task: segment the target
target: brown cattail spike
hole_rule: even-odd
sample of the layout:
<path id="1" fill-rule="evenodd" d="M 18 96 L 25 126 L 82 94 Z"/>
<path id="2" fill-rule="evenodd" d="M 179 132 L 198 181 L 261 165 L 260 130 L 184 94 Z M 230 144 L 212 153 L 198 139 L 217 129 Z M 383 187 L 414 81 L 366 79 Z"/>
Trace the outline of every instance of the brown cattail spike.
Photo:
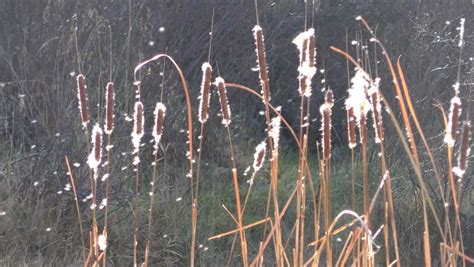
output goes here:
<path id="1" fill-rule="evenodd" d="M 453 173 L 457 176 L 461 178 L 464 174 L 467 168 L 468 162 L 468 158 L 470 153 L 471 147 L 471 126 L 470 121 L 465 121 L 463 122 L 462 131 L 462 136 L 461 147 L 458 159 L 458 166 L 453 168 Z"/>
<path id="2" fill-rule="evenodd" d="M 380 143 L 382 142 L 384 138 L 382 121 L 381 112 L 381 100 L 379 92 L 379 87 L 380 79 L 376 78 L 374 83 L 372 83 L 369 89 L 368 93 L 370 97 L 371 106 L 373 118 L 373 125 L 375 132 L 375 141 L 376 143 Z"/>
<path id="3" fill-rule="evenodd" d="M 140 141 L 143 136 L 144 132 L 144 110 L 143 105 L 141 101 L 137 101 L 135 104 L 134 109 L 134 126 L 132 134 L 132 142 L 135 149 L 137 151 L 140 145 Z"/>
<path id="4" fill-rule="evenodd" d="M 264 39 L 262 28 L 257 24 L 253 29 L 256 46 L 257 59 L 257 63 L 259 68 L 259 76 L 262 89 L 262 94 L 264 98 L 264 103 L 268 103 L 270 101 L 269 80 L 267 65 L 266 58 L 265 54 Z"/>
<path id="5" fill-rule="evenodd" d="M 114 109 L 115 97 L 114 84 L 111 82 L 109 82 L 106 87 L 106 96 L 105 94 L 106 102 L 106 110 L 105 133 L 108 135 L 112 134 L 114 127 Z"/>
<path id="6" fill-rule="evenodd" d="M 96 124 L 93 128 L 92 133 L 91 140 L 92 138 L 92 150 L 88 157 L 88 158 L 87 162 L 90 168 L 96 172 L 100 164 L 102 156 L 102 130 L 99 125 Z"/>
<path id="7" fill-rule="evenodd" d="M 210 98 L 210 88 L 211 84 L 212 68 L 210 64 L 206 62 L 202 65 L 203 78 L 202 76 L 202 78 L 201 91 L 199 99 L 200 99 L 199 108 L 198 119 L 201 123 L 205 123 L 207 121 L 208 117 L 209 106 Z"/>
<path id="8" fill-rule="evenodd" d="M 461 113 L 461 101 L 459 97 L 458 96 L 454 96 L 451 100 L 450 112 L 449 117 L 448 125 L 446 130 L 446 134 L 444 140 L 444 141 L 449 147 L 453 147 L 457 136 L 458 131 L 459 121 Z"/>
<path id="9" fill-rule="evenodd" d="M 221 109 L 222 115 L 222 124 L 226 127 L 230 124 L 231 120 L 231 113 L 228 102 L 226 91 L 225 82 L 223 78 L 219 77 L 217 77 L 215 81 L 215 85 L 217 86 Z"/>
<path id="10" fill-rule="evenodd" d="M 160 102 L 156 104 L 156 107 L 154 112 L 155 118 L 155 124 L 153 130 L 153 135 L 155 142 L 155 146 L 154 144 L 155 149 L 158 149 L 158 145 L 161 139 L 161 137 L 163 133 L 164 119 L 166 111 L 166 107 L 161 103 Z"/>
<path id="11" fill-rule="evenodd" d="M 256 148 L 256 151 L 254 155 L 254 161 L 253 166 L 254 172 L 257 172 L 263 165 L 264 160 L 266 152 L 266 141 L 262 141 Z"/>
<path id="12" fill-rule="evenodd" d="M 315 59 L 316 53 L 316 38 L 314 34 L 312 34 L 309 38 L 309 45 L 308 49 L 309 65 L 311 67 L 315 67 L 315 65 L 316 57 Z"/>
<path id="13" fill-rule="evenodd" d="M 325 103 L 320 107 L 320 111 L 322 118 L 322 122 L 321 127 L 322 137 L 323 141 L 322 142 L 323 158 L 326 160 L 330 159 L 331 155 L 331 128 L 332 124 L 331 120 L 333 103 L 333 94 L 331 90 L 327 90 L 325 97 Z"/>
<path id="14" fill-rule="evenodd" d="M 81 116 L 81 120 L 84 127 L 86 127 L 89 121 L 88 99 L 87 94 L 87 87 L 85 81 L 85 76 L 81 74 L 80 73 L 77 77 L 78 96 L 79 104 L 79 109 Z"/>

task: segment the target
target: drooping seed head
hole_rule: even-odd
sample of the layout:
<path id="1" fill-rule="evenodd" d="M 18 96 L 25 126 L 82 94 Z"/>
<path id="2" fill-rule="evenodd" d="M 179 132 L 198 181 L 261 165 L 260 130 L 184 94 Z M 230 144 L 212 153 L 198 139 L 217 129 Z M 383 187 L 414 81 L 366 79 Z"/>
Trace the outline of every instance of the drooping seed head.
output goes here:
<path id="1" fill-rule="evenodd" d="M 380 143 L 382 142 L 384 138 L 382 121 L 381 110 L 381 100 L 379 90 L 380 79 L 376 78 L 374 82 L 370 86 L 368 93 L 370 97 L 371 106 L 373 121 L 373 125 L 375 132 L 375 143 Z"/>
<path id="2" fill-rule="evenodd" d="M 254 36 L 256 48 L 257 59 L 257 63 L 259 70 L 259 74 L 260 82 L 262 89 L 261 93 L 264 98 L 264 103 L 269 102 L 271 98 L 270 96 L 269 85 L 268 67 L 267 66 L 265 50 L 264 43 L 264 37 L 262 29 L 258 24 L 253 29 Z"/>
<path id="3" fill-rule="evenodd" d="M 228 101 L 224 79 L 220 77 L 217 77 L 215 81 L 215 85 L 217 86 L 220 103 L 222 116 L 222 124 L 226 127 L 228 127 L 231 121 L 231 113 Z"/>
<path id="4" fill-rule="evenodd" d="M 88 157 L 88 158 L 87 162 L 89 167 L 96 172 L 101 162 L 102 156 L 102 134 L 103 134 L 102 130 L 98 124 L 95 124 L 93 128 L 91 137 L 92 149 Z"/>
<path id="5" fill-rule="evenodd" d="M 333 98 L 333 94 L 331 90 L 327 90 L 325 97 L 325 103 L 320 107 L 320 111 L 322 118 L 321 130 L 322 136 L 322 142 L 323 158 L 326 160 L 330 159 L 331 155 L 331 128 L 332 124 L 331 119 L 332 114 Z"/>
<path id="6" fill-rule="evenodd" d="M 470 153 L 471 147 L 471 126 L 470 121 L 465 121 L 463 122 L 462 131 L 462 136 L 461 147 L 460 152 L 458 158 L 458 166 L 453 168 L 453 173 L 460 178 L 464 175 L 468 165 L 468 158 Z"/>
<path id="7" fill-rule="evenodd" d="M 88 98 L 87 93 L 87 86 L 85 82 L 85 76 L 81 74 L 80 73 L 77 77 L 78 97 L 78 105 L 81 116 L 81 120 L 84 128 L 88 126 L 87 125 L 89 121 Z"/>
<path id="8" fill-rule="evenodd" d="M 199 106 L 198 120 L 202 123 L 206 122 L 208 118 L 209 105 L 210 101 L 210 88 L 211 84 L 212 68 L 210 64 L 206 62 L 202 65 L 203 78 L 202 76 L 202 79 L 201 90 L 199 98 L 200 101 Z"/>
<path id="9" fill-rule="evenodd" d="M 455 96 L 451 99 L 451 103 L 450 110 L 448 124 L 444 141 L 448 146 L 448 147 L 452 147 L 454 146 L 458 131 L 459 121 L 461 113 L 461 101 L 459 97 Z"/>
<path id="10" fill-rule="evenodd" d="M 160 102 L 156 104 L 156 107 L 154 112 L 155 118 L 155 124 L 153 130 L 153 134 L 155 145 L 154 143 L 154 148 L 158 150 L 158 145 L 161 139 L 163 132 L 164 119 L 166 111 L 166 107 Z"/>
<path id="11" fill-rule="evenodd" d="M 143 105 L 141 101 L 137 101 L 135 104 L 134 109 L 134 125 L 132 135 L 132 144 L 137 152 L 140 145 L 141 138 L 143 137 L 144 133 L 144 109 Z"/>
<path id="12" fill-rule="evenodd" d="M 106 103 L 105 132 L 107 135 L 111 135 L 113 131 L 114 127 L 114 116 L 115 118 L 114 111 L 115 95 L 114 84 L 111 82 L 109 82 L 106 87 L 106 91 L 105 95 Z"/>
<path id="13" fill-rule="evenodd" d="M 256 150 L 254 155 L 254 159 L 253 166 L 254 172 L 257 172 L 263 165 L 266 152 L 266 142 L 264 139 L 258 146 L 257 144 Z"/>

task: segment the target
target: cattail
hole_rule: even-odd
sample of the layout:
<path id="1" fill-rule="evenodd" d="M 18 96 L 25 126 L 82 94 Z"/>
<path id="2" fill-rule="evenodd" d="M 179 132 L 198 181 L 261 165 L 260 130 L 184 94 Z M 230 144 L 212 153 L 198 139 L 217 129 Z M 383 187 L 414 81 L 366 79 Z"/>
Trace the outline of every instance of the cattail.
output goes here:
<path id="1" fill-rule="evenodd" d="M 352 149 L 356 147 L 356 130 L 355 132 L 356 125 L 355 118 L 354 114 L 353 107 L 349 107 L 349 109 L 347 109 L 347 120 L 348 136 L 349 148 Z"/>
<path id="2" fill-rule="evenodd" d="M 132 143 L 135 149 L 134 153 L 135 152 L 139 152 L 138 151 L 140 144 L 141 138 L 143 137 L 144 133 L 144 109 L 143 105 L 141 101 L 137 101 L 135 104 L 134 109 L 134 125 L 132 135 Z"/>
<path id="3" fill-rule="evenodd" d="M 102 157 L 102 134 L 103 134 L 102 130 L 98 124 L 97 124 L 93 127 L 91 139 L 92 141 L 92 149 L 90 154 L 89 154 L 87 162 L 89 167 L 96 172 L 100 164 Z"/>
<path id="4" fill-rule="evenodd" d="M 462 129 L 462 137 L 460 153 L 458 159 L 458 166 L 453 168 L 453 173 L 459 177 L 460 178 L 463 176 L 466 170 L 468 164 L 468 160 L 467 160 L 469 156 L 471 148 L 471 126 L 470 121 L 464 121 Z"/>
<path id="5" fill-rule="evenodd" d="M 299 51 L 299 55 L 300 63 L 298 68 L 299 76 L 298 75 L 299 86 L 298 90 L 301 96 L 311 97 L 312 92 L 311 81 L 316 72 L 315 59 L 315 42 L 314 29 L 310 28 L 305 32 L 300 33 L 293 41 Z"/>
<path id="6" fill-rule="evenodd" d="M 362 69 L 357 69 L 355 74 L 351 81 L 351 88 L 348 89 L 349 96 L 345 102 L 346 110 L 350 110 L 352 108 L 357 125 L 359 128 L 361 143 L 367 143 L 366 117 L 367 114 L 371 108 L 370 103 L 367 98 L 367 91 L 370 86 L 370 78 Z M 351 140 L 350 145 L 351 147 Z"/>
<path id="7" fill-rule="evenodd" d="M 161 139 L 163 132 L 164 119 L 166 111 L 166 107 L 160 102 L 156 104 L 156 107 L 154 112 L 155 118 L 155 124 L 153 130 L 153 135 L 155 144 L 154 145 L 155 150 L 159 149 L 158 148 L 158 145 Z"/>
<path id="8" fill-rule="evenodd" d="M 459 97 L 458 96 L 454 96 L 451 100 L 450 112 L 449 117 L 448 124 L 444 141 L 448 146 L 449 147 L 453 147 L 457 136 L 459 123 L 459 120 L 461 112 L 461 101 Z"/>
<path id="9" fill-rule="evenodd" d="M 198 118 L 199 122 L 204 123 L 207 121 L 208 117 L 209 106 L 210 100 L 210 90 L 211 82 L 212 68 L 210 64 L 206 62 L 202 65 L 203 78 L 202 76 L 202 78 L 201 91 L 199 99 L 200 100 Z"/>
<path id="10" fill-rule="evenodd" d="M 312 67 L 316 67 L 315 62 L 316 58 L 316 38 L 314 34 L 314 32 L 309 38 L 308 56 L 309 66 Z"/>
<path id="11" fill-rule="evenodd" d="M 262 94 L 264 98 L 264 103 L 268 103 L 270 101 L 269 80 L 268 71 L 265 52 L 264 42 L 264 38 L 262 28 L 257 24 L 253 29 L 256 47 L 257 59 L 257 63 L 259 70 L 259 76 L 262 89 Z"/>
<path id="12" fill-rule="evenodd" d="M 85 82 L 85 76 L 81 74 L 80 73 L 77 77 L 78 96 L 79 104 L 80 105 L 78 105 L 81 116 L 82 123 L 84 128 L 87 127 L 89 120 L 88 100 L 87 93 L 87 86 Z"/>
<path id="13" fill-rule="evenodd" d="M 359 121 L 359 125 L 360 143 L 363 145 L 367 144 L 368 140 L 368 136 L 366 122 L 366 115 L 362 113 Z"/>
<path id="14" fill-rule="evenodd" d="M 230 108 L 228 102 L 226 90 L 225 83 L 224 79 L 220 77 L 217 77 L 215 81 L 215 85 L 217 86 L 221 109 L 223 119 L 222 120 L 222 124 L 226 127 L 228 127 L 231 121 L 231 113 Z"/>
<path id="15" fill-rule="evenodd" d="M 255 154 L 254 155 L 254 159 L 253 166 L 254 172 L 257 172 L 263 165 L 264 160 L 266 152 L 266 141 L 262 141 L 259 145 L 257 145 Z"/>
<path id="16" fill-rule="evenodd" d="M 105 96 L 106 102 L 105 133 L 108 135 L 111 135 L 113 131 L 114 127 L 114 116 L 115 118 L 114 111 L 115 95 L 114 84 L 111 82 L 109 82 L 106 87 L 106 92 Z"/>
<path id="17" fill-rule="evenodd" d="M 375 83 L 372 83 L 368 92 L 370 99 L 373 118 L 373 125 L 375 132 L 375 143 L 380 143 L 384 140 L 381 112 L 381 102 L 379 90 L 380 78 L 376 78 L 374 82 Z"/>
<path id="18" fill-rule="evenodd" d="M 465 18 L 461 18 L 460 20 L 459 35 L 460 37 L 458 45 L 459 47 L 463 47 L 464 43 L 464 39 L 465 25 Z"/>
<path id="19" fill-rule="evenodd" d="M 322 134 L 322 142 L 323 158 L 326 160 L 330 159 L 331 155 L 331 128 L 332 124 L 331 119 L 333 103 L 333 94 L 331 90 L 327 90 L 325 97 L 325 103 L 320 107 L 320 111 L 322 118 L 321 130 Z"/>
<path id="20" fill-rule="evenodd" d="M 278 115 L 277 117 L 272 118 L 270 124 L 270 129 L 269 136 L 272 140 L 273 146 L 272 154 L 272 158 L 276 158 L 278 155 L 279 147 L 280 131 L 281 123 L 281 119 Z"/>

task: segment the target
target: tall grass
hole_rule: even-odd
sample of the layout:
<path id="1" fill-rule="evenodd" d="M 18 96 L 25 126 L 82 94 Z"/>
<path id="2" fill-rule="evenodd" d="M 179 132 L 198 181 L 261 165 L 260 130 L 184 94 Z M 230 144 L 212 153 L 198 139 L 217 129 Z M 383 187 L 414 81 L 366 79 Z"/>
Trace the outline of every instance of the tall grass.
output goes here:
<path id="1" fill-rule="evenodd" d="M 454 94 L 445 124 L 446 162 L 435 159 L 427 142 L 422 126 L 417 117 L 401 62 L 394 63 L 374 32 L 362 17 L 357 17 L 375 47 L 382 50 L 396 96 L 397 108 L 392 108 L 382 81 L 375 66 L 371 66 L 372 59 L 362 50 L 355 59 L 348 52 L 335 47 L 331 48 L 334 53 L 342 56 L 348 61 L 348 74 L 353 67 L 353 77 L 348 83 L 347 97 L 325 88 L 319 91 L 314 82 L 318 77 L 316 57 L 316 36 L 313 28 L 303 31 L 293 41 L 299 51 L 298 90 L 300 97 L 299 130 L 293 129 L 282 114 L 281 107 L 272 106 L 268 64 L 266 59 L 263 29 L 257 24 L 253 29 L 261 91 L 235 83 L 226 82 L 220 75 L 211 83 L 214 74 L 209 52 L 208 62 L 201 64 L 202 76 L 197 115 L 200 126 L 198 150 L 194 146 L 194 114 L 189 89 L 180 67 L 169 55 L 159 54 L 138 64 L 134 71 L 135 99 L 132 138 L 133 169 L 135 173 L 132 208 L 131 245 L 133 251 L 130 260 L 133 266 L 151 266 L 150 257 L 153 249 L 161 249 L 151 233 L 161 226 L 153 223 L 159 172 L 158 163 L 162 136 L 166 136 L 165 111 L 178 107 L 165 107 L 163 99 L 156 103 L 154 114 L 151 183 L 143 183 L 146 146 L 143 140 L 147 130 L 145 123 L 147 109 L 142 101 L 142 80 L 144 67 L 161 59 L 169 60 L 179 76 L 185 99 L 188 150 L 185 154 L 189 162 L 186 178 L 191 190 L 190 205 L 191 223 L 184 222 L 191 230 L 189 260 L 191 266 L 196 265 L 196 245 L 199 231 L 198 218 L 207 216 L 198 212 L 199 191 L 207 192 L 207 188 L 200 189 L 201 165 L 204 131 L 212 114 L 211 96 L 216 90 L 219 102 L 221 121 L 228 145 L 227 153 L 228 167 L 224 181 L 233 192 L 233 202 L 222 204 L 222 213 L 228 215 L 231 229 L 221 229 L 208 238 L 209 242 L 234 236 L 234 243 L 227 249 L 230 261 L 233 257 L 235 241 L 240 243 L 239 260 L 243 266 L 344 266 L 348 265 L 363 266 L 402 266 L 399 227 L 394 193 L 396 186 L 392 181 L 392 172 L 385 145 L 388 141 L 400 143 L 406 153 L 400 156 L 408 161 L 416 179 L 414 184 L 422 202 L 423 234 L 422 246 L 425 266 L 432 266 L 434 259 L 433 254 L 439 255 L 441 266 L 450 266 L 474 264 L 474 259 L 464 248 L 460 206 L 463 178 L 466 171 L 471 144 L 471 128 L 469 118 L 461 113 L 462 100 L 459 96 L 459 85 L 454 86 Z M 114 224 L 107 219 L 112 146 L 111 137 L 114 127 L 114 86 L 111 80 L 106 86 L 104 131 L 107 136 L 105 147 L 100 126 L 100 108 L 90 136 L 88 126 L 92 120 L 89 114 L 84 74 L 77 76 L 80 117 L 88 144 L 92 199 L 89 247 L 85 243 L 86 235 L 75 190 L 77 182 L 67 156 L 66 162 L 72 187 L 80 229 L 84 266 L 107 265 L 108 231 Z M 267 136 L 256 146 L 250 179 L 245 184 L 243 167 L 236 157 L 233 131 L 246 125 L 234 126 L 231 112 L 232 96 L 227 89 L 255 96 L 264 112 L 265 120 L 262 130 Z M 333 143 L 333 106 L 339 99 L 345 102 L 347 126 L 347 144 L 351 154 L 351 178 L 346 179 L 351 185 L 351 209 L 334 210 L 334 182 L 337 165 Z M 297 173 L 288 178 L 280 176 L 280 133 L 282 125 L 288 130 L 297 150 Z M 247 215 L 254 202 L 252 196 L 257 171 L 267 180 L 265 213 L 256 220 Z M 103 232 L 100 234 L 97 216 L 98 179 L 102 173 L 105 184 Z M 318 105 L 320 114 L 315 118 L 321 129 L 315 150 L 311 131 L 311 105 Z M 142 235 L 140 221 L 144 199 L 140 193 L 148 189 L 148 215 L 146 233 Z M 438 188 L 434 191 L 428 191 L 426 169 L 428 164 L 434 169 Z M 292 188 L 280 188 L 281 179 L 291 179 Z M 311 96 L 324 93 L 324 103 L 315 103 Z M 257 232 L 260 240 L 249 239 L 248 231 Z M 440 243 L 433 243 L 432 234 L 440 237 Z M 375 150 L 378 156 L 374 160 L 370 156 L 371 150 Z M 462 52 L 463 20 L 459 45 Z M 448 167 L 447 173 L 442 173 L 440 165 Z M 459 150 L 457 163 L 454 156 L 457 146 Z M 442 208 L 433 199 L 442 199 Z M 312 170 L 311 165 L 317 166 L 317 174 Z M 199 152 L 196 163 L 193 152 Z M 281 190 L 290 190 L 282 197 Z M 422 149 L 428 159 L 422 157 Z"/>

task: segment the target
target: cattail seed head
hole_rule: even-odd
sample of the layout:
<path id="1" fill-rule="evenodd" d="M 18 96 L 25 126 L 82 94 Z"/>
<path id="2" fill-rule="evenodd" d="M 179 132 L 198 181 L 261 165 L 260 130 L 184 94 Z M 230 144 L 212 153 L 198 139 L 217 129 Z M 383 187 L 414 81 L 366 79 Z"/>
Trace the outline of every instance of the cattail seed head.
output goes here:
<path id="1" fill-rule="evenodd" d="M 451 103 L 450 110 L 448 124 L 444 141 L 448 146 L 448 147 L 452 147 L 454 146 L 458 131 L 459 121 L 461 113 L 461 101 L 459 97 L 455 96 L 451 99 Z"/>
<path id="2" fill-rule="evenodd" d="M 78 107 L 81 115 L 81 119 L 83 126 L 83 127 L 87 127 L 87 125 L 89 121 L 88 98 L 87 93 L 87 87 L 85 81 L 85 76 L 81 74 L 80 73 L 77 77 L 78 97 L 79 103 Z"/>
<path id="3" fill-rule="evenodd" d="M 254 36 L 255 40 L 257 59 L 257 63 L 259 70 L 259 76 L 262 89 L 262 94 L 264 98 L 264 103 L 268 103 L 270 100 L 269 82 L 268 69 L 266 59 L 264 43 L 264 37 L 262 29 L 258 24 L 253 29 Z"/>
<path id="4" fill-rule="evenodd" d="M 471 147 L 471 126 L 470 121 L 465 121 L 463 122 L 462 131 L 462 136 L 461 147 L 458 159 L 458 166 L 453 168 L 453 173 L 457 176 L 461 178 L 464 174 L 467 168 L 468 162 L 468 158 L 470 153 Z"/>
<path id="5" fill-rule="evenodd" d="M 312 34 L 311 36 L 310 34 L 309 41 L 308 54 L 309 66 L 312 67 L 316 67 L 315 62 L 316 58 L 316 38 L 314 34 Z"/>
<path id="6" fill-rule="evenodd" d="M 314 29 L 310 28 L 305 32 L 300 33 L 293 41 L 299 51 L 299 55 L 300 63 L 298 68 L 299 76 L 298 75 L 299 86 L 298 90 L 301 96 L 311 97 L 312 92 L 311 81 L 316 72 L 315 59 L 316 50 L 315 49 L 315 42 Z"/>
<path id="7" fill-rule="evenodd" d="M 217 77 L 215 81 L 215 85 L 217 86 L 220 103 L 222 115 L 222 124 L 226 127 L 228 127 L 231 121 L 231 113 L 230 108 L 228 102 L 226 90 L 225 83 L 224 79 L 220 77 Z"/>
<path id="8" fill-rule="evenodd" d="M 349 148 L 352 149 L 356 147 L 356 129 L 355 131 L 356 125 L 355 118 L 353 110 L 353 107 L 349 107 L 351 108 L 347 109 L 347 118 L 348 136 Z"/>
<path id="9" fill-rule="evenodd" d="M 105 133 L 108 135 L 112 134 L 114 127 L 114 116 L 115 118 L 114 111 L 115 95 L 114 84 L 111 82 L 109 82 L 106 87 L 106 92 L 105 96 L 106 102 Z"/>
<path id="10" fill-rule="evenodd" d="M 273 146 L 272 154 L 272 158 L 276 158 L 278 156 L 279 146 L 280 133 L 281 123 L 281 119 L 278 115 L 277 117 L 272 118 L 270 124 L 270 129 L 269 136 L 272 140 Z"/>
<path id="11" fill-rule="evenodd" d="M 90 154 L 89 154 L 87 162 L 89 167 L 96 172 L 100 164 L 102 157 L 102 134 L 103 134 L 102 130 L 98 124 L 95 124 L 93 128 L 91 137 L 92 143 L 92 149 Z"/>
<path id="12" fill-rule="evenodd" d="M 132 135 L 132 142 L 135 149 L 135 153 L 138 149 L 140 145 L 141 138 L 143 137 L 144 133 L 144 109 L 143 105 L 141 101 L 137 101 L 135 104 L 134 109 L 134 125 Z"/>
<path id="13" fill-rule="evenodd" d="M 154 112 L 155 118 L 155 124 L 153 130 L 153 134 L 155 145 L 154 143 L 154 148 L 158 150 L 158 145 L 161 139 L 163 132 L 164 119 L 166 111 L 166 107 L 160 102 L 156 104 L 156 107 Z"/>
<path id="14" fill-rule="evenodd" d="M 372 83 L 368 92 L 370 99 L 373 118 L 373 125 L 375 132 L 375 143 L 380 143 L 382 142 L 384 138 L 383 133 L 383 129 L 381 113 L 381 100 L 379 90 L 380 79 L 376 78 L 374 83 Z"/>
<path id="15" fill-rule="evenodd" d="M 333 98 L 333 94 L 331 90 L 327 90 L 325 97 L 325 103 L 320 107 L 320 111 L 322 118 L 321 130 L 322 136 L 322 142 L 323 158 L 326 160 L 330 159 L 331 155 L 331 128 L 332 124 L 331 119 L 332 114 Z"/>
<path id="16" fill-rule="evenodd" d="M 210 88 L 211 84 L 212 68 L 210 64 L 206 62 L 202 64 L 202 68 L 203 75 L 202 79 L 201 90 L 199 98 L 200 101 L 199 106 L 198 120 L 202 123 L 206 122 L 208 118 L 209 105 L 210 99 Z"/>
<path id="17" fill-rule="evenodd" d="M 357 69 L 355 74 L 351 81 L 351 88 L 348 89 L 349 96 L 345 102 L 346 110 L 350 110 L 352 107 L 352 111 L 355 118 L 355 121 L 359 128 L 361 143 L 367 143 L 366 115 L 370 111 L 371 107 L 369 100 L 367 98 L 367 92 L 370 86 L 370 78 L 362 69 Z M 351 141 L 350 144 L 351 147 Z"/>
<path id="18" fill-rule="evenodd" d="M 254 159 L 253 166 L 254 172 L 257 172 L 263 165 L 266 152 L 266 141 L 264 140 L 256 147 L 256 151 L 254 155 Z"/>

